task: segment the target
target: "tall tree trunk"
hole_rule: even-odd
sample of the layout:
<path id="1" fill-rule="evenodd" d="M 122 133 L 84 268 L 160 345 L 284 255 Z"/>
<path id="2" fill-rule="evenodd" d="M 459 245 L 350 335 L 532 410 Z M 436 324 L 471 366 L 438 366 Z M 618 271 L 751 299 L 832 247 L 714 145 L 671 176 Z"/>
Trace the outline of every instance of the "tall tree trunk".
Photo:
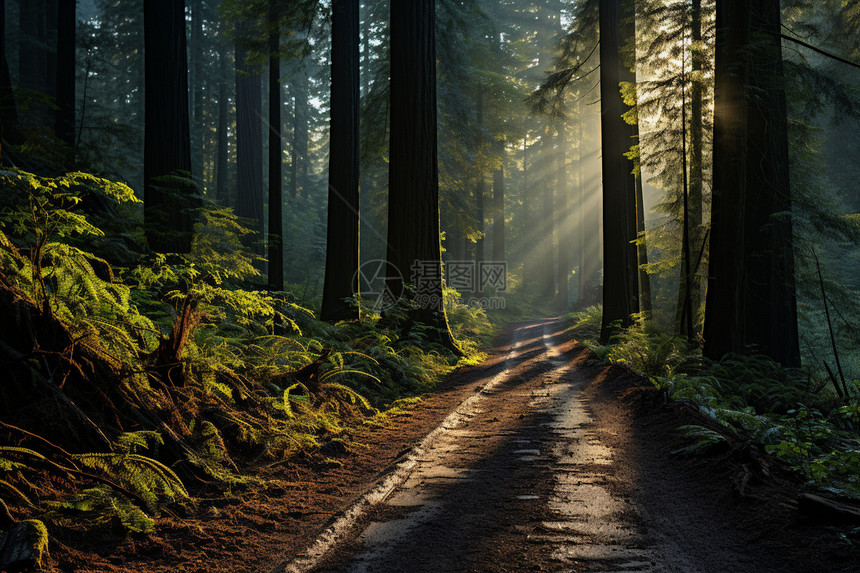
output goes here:
<path id="1" fill-rule="evenodd" d="M 416 289 L 416 307 L 411 316 L 411 320 L 437 327 L 440 342 L 458 352 L 447 323 L 444 306 L 442 286 L 438 183 L 435 24 L 435 0 L 415 0 L 410 2 L 392 2 L 390 9 L 390 74 L 391 80 L 388 249 L 387 258 L 390 265 L 399 270 Z M 400 292 L 403 280 L 394 277 L 387 280 L 387 288 L 394 293 Z"/>
<path id="2" fill-rule="evenodd" d="M 228 184 L 229 180 L 228 167 L 228 123 L 229 107 L 227 83 L 228 73 L 228 55 L 226 43 L 221 41 L 219 49 L 218 103 L 217 144 L 215 174 L 216 178 L 216 199 L 220 206 L 233 206 L 230 195 Z"/>
<path id="3" fill-rule="evenodd" d="M 47 96 L 51 98 L 56 98 L 57 62 L 58 53 L 57 50 L 59 0 L 43 0 L 45 5 L 44 10 L 44 42 L 43 49 L 45 53 L 45 76 L 43 80 L 45 87 L 44 91 Z M 55 121 L 46 122 L 46 126 L 54 127 Z M 56 119 L 51 116 L 51 120 Z"/>
<path id="4" fill-rule="evenodd" d="M 363 92 L 362 96 L 366 96 L 370 92 L 373 74 L 371 63 L 371 43 L 370 39 L 371 31 L 371 15 L 369 6 L 366 6 L 366 12 L 363 24 L 364 24 L 362 41 L 363 47 L 363 54 L 360 72 L 363 76 Z"/>
<path id="5" fill-rule="evenodd" d="M 19 36 L 18 65 L 19 89 L 35 92 L 45 93 L 47 88 L 46 80 L 47 76 L 46 27 L 46 0 L 20 0 L 19 5 L 18 32 Z M 41 127 L 43 118 L 41 107 L 36 107 L 28 112 L 22 119 L 26 125 L 37 125 Z"/>
<path id="6" fill-rule="evenodd" d="M 308 107 L 308 85 L 306 73 L 303 67 L 295 73 L 296 75 L 292 83 L 294 98 L 293 148 L 291 182 L 291 194 L 294 198 L 299 196 L 308 197 L 308 125 L 307 121 Z"/>
<path id="7" fill-rule="evenodd" d="M 269 55 L 269 118 L 268 205 L 268 235 L 267 239 L 268 255 L 268 283 L 270 290 L 280 291 L 284 290 L 283 248 L 283 208 L 282 185 L 282 149 L 281 116 L 282 95 L 280 75 L 280 42 L 277 6 L 274 0 L 269 0 L 269 24 L 270 28 Z"/>
<path id="8" fill-rule="evenodd" d="M 689 160 L 688 185 L 685 185 L 684 207 L 684 233 L 681 263 L 679 294 L 675 321 L 678 332 L 692 340 L 695 336 L 696 315 L 701 301 L 701 282 L 698 277 L 696 266 L 701 248 L 702 235 L 703 143 L 703 126 L 702 107 L 703 89 L 701 75 L 703 64 L 703 55 L 700 47 L 702 26 L 701 17 L 701 0 L 693 0 L 690 9 L 691 41 L 692 50 L 689 98 L 690 102 L 689 129 Z M 686 139 L 686 122 L 683 127 Z"/>
<path id="9" fill-rule="evenodd" d="M 681 277 L 681 287 L 679 291 L 679 309 L 678 320 L 679 334 L 689 341 L 694 341 L 692 300 L 691 293 L 692 279 L 689 210 L 689 180 L 688 171 L 686 103 L 687 99 L 686 88 L 686 77 L 682 73 L 681 92 L 682 163 L 682 266 L 680 271 Z M 682 57 L 682 65 L 684 65 L 685 53 Z"/>
<path id="10" fill-rule="evenodd" d="M 638 266 L 640 310 L 644 313 L 649 313 L 653 310 L 651 286 L 649 274 L 645 270 L 648 263 L 648 257 L 647 244 L 645 240 L 646 229 L 644 203 L 643 190 L 643 185 L 641 179 L 641 171 L 636 175 L 636 203 L 637 225 L 637 235 L 640 239 L 641 243 L 637 247 Z"/>
<path id="11" fill-rule="evenodd" d="M 494 173 L 493 178 L 493 208 L 494 212 L 493 231 L 493 260 L 498 263 L 505 261 L 505 215 L 504 202 L 505 188 L 504 167 L 500 166 Z"/>
<path id="12" fill-rule="evenodd" d="M 6 0 L 0 0 L 0 67 L 0 103 L 0 146 L 5 140 L 15 145 L 19 140 L 19 134 L 17 108 L 12 87 L 9 66 L 5 46 L 5 28 Z M 2 147 L 0 147 L 0 164 L 2 164 Z"/>
<path id="13" fill-rule="evenodd" d="M 567 309 L 569 296 L 570 252 L 574 247 L 571 227 L 569 217 L 571 216 L 570 191 L 568 184 L 566 158 L 566 149 L 564 133 L 561 129 L 558 134 L 559 140 L 559 151 L 558 156 L 555 212 L 558 214 L 556 221 L 558 242 L 557 247 L 557 286 L 556 307 L 562 310 Z"/>
<path id="14" fill-rule="evenodd" d="M 202 116 L 203 100 L 203 75 L 202 71 L 203 63 L 203 0 L 191 0 L 191 66 L 190 75 L 191 97 L 192 171 L 196 180 L 202 183 L 203 179 L 203 120 Z"/>
<path id="15" fill-rule="evenodd" d="M 184 0 L 144 0 L 145 71 L 145 118 L 144 181 L 145 189 L 144 220 L 149 247 L 158 252 L 189 252 L 191 245 L 194 217 L 192 210 L 197 206 L 193 185 L 188 178 L 191 168 Z"/>
<path id="16" fill-rule="evenodd" d="M 357 309 L 345 301 L 358 292 L 359 246 L 359 212 L 360 208 L 359 185 L 359 113 L 360 95 L 359 60 L 359 0 L 334 0 L 332 7 L 331 121 L 326 266 L 321 318 L 330 322 L 358 318 Z"/>
<path id="17" fill-rule="evenodd" d="M 698 266 L 700 262 L 699 253 L 703 251 L 704 232 L 703 225 L 703 187 L 704 183 L 703 156 L 703 135 L 704 111 L 703 104 L 704 88 L 702 76 L 705 56 L 702 45 L 702 17 L 701 0 L 692 0 L 691 5 L 691 51 L 690 128 L 690 163 L 688 207 L 691 261 L 691 279 L 690 298 L 694 325 L 698 323 L 702 293 L 702 282 Z"/>
<path id="18" fill-rule="evenodd" d="M 75 58 L 76 36 L 76 0 L 58 0 L 57 53 L 56 100 L 57 106 L 55 124 L 56 135 L 68 145 L 70 149 L 74 149 L 75 101 L 75 81 L 76 65 Z M 75 157 L 70 157 L 73 163 Z"/>
<path id="19" fill-rule="evenodd" d="M 599 303 L 600 269 L 600 194 L 598 189 L 593 193 L 589 193 L 586 187 L 585 172 L 585 157 L 583 153 L 584 129 L 584 105 L 580 96 L 578 104 L 578 139 L 579 143 L 578 156 L 578 175 L 579 187 L 578 191 L 579 231 L 578 235 L 580 248 L 580 256 L 578 304 L 582 306 Z"/>
<path id="20" fill-rule="evenodd" d="M 718 1 L 716 22 L 714 180 L 710 262 L 704 335 L 705 339 L 704 354 L 715 360 L 730 352 L 743 352 L 752 348 L 787 366 L 800 365 L 796 310 L 786 112 L 780 33 L 781 20 L 778 0 L 751 0 L 736 2 Z"/>
<path id="21" fill-rule="evenodd" d="M 478 151 L 476 155 L 478 162 L 476 173 L 475 202 L 475 221 L 478 233 L 475 245 L 475 260 L 476 272 L 480 275 L 479 269 L 485 258 L 484 244 L 485 222 L 485 210 L 484 206 L 485 192 L 485 178 L 481 166 L 485 150 L 483 135 L 483 84 L 479 82 L 477 92 L 477 124 L 478 136 L 477 145 Z M 483 291 L 480 276 L 476 276 L 475 287 L 475 294 Z"/>
<path id="22" fill-rule="evenodd" d="M 541 155 L 542 173 L 541 211 L 540 222 L 537 228 L 544 230 L 541 240 L 540 257 L 541 262 L 539 291 L 548 305 L 551 305 L 556 294 L 556 277 L 554 271 L 555 255 L 553 242 L 556 231 L 556 219 L 554 215 L 554 195 L 557 182 L 553 180 L 555 174 L 553 168 L 555 149 L 554 127 L 549 119 L 547 120 L 542 138 L 540 151 Z"/>
<path id="23" fill-rule="evenodd" d="M 248 51 L 241 46 L 242 39 L 252 30 L 247 22 L 237 25 L 236 63 L 237 159 L 237 183 L 236 214 L 250 221 L 249 226 L 256 234 L 249 238 L 249 245 L 254 253 L 262 256 L 263 226 L 262 138 L 262 109 L 261 74 L 253 69 L 247 62 Z"/>
<path id="24" fill-rule="evenodd" d="M 619 327 L 627 327 L 632 323 L 631 315 L 639 310 L 638 255 L 634 241 L 636 237 L 636 185 L 630 161 L 624 156 L 635 134 L 633 129 L 622 118 L 625 108 L 618 86 L 625 76 L 619 48 L 625 40 L 622 36 L 622 23 L 625 13 L 621 0 L 600 0 L 600 71 L 603 200 L 604 250 L 603 316 L 600 342 L 607 343 Z"/>

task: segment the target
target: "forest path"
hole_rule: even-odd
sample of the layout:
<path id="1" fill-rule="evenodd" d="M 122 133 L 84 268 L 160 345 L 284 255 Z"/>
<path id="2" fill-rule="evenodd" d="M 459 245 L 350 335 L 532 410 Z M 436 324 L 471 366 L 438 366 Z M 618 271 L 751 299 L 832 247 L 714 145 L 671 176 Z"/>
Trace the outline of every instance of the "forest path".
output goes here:
<path id="1" fill-rule="evenodd" d="M 651 459 L 652 468 L 643 468 L 640 452 L 630 452 L 630 421 L 618 409 L 599 404 L 598 394 L 587 390 L 612 370 L 586 365 L 587 351 L 572 342 L 562 340 L 563 324 L 557 318 L 524 323 L 509 332 L 510 349 L 474 395 L 466 399 L 418 451 L 416 458 L 383 500 L 362 513 L 321 558 L 313 571 L 388 572 L 521 571 L 759 571 L 768 569 L 744 556 L 743 538 L 723 531 L 711 521 L 720 518 L 686 492 Z M 657 498 L 642 490 L 657 491 Z M 594 406 L 601 411 L 596 421 Z M 287 566 L 284 570 L 304 570 Z"/>

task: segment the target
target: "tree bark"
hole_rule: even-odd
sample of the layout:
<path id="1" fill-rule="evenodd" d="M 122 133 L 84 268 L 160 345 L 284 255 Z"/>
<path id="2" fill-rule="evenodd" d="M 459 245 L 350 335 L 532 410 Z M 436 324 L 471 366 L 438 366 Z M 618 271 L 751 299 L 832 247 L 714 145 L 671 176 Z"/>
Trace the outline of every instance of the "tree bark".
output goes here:
<path id="1" fill-rule="evenodd" d="M 602 157 L 604 252 L 603 316 L 600 342 L 607 343 L 620 327 L 629 326 L 632 322 L 631 315 L 639 310 L 638 265 L 637 249 L 633 242 L 636 238 L 635 180 L 630 161 L 624 156 L 635 133 L 631 126 L 625 123 L 621 117 L 625 109 L 618 85 L 625 78 L 620 52 L 624 13 L 621 0 L 600 0 L 600 74 Z"/>
<path id="2" fill-rule="evenodd" d="M 269 118 L 268 205 L 268 235 L 267 239 L 268 277 L 269 290 L 280 291 L 284 290 L 283 247 L 283 208 L 282 185 L 282 148 L 281 115 L 282 95 L 280 75 L 280 41 L 276 0 L 269 0 L 269 24 L 270 28 L 269 55 Z"/>
<path id="3" fill-rule="evenodd" d="M 18 63 L 18 88 L 35 92 L 45 93 L 47 89 L 47 52 L 45 48 L 46 44 L 46 0 L 20 0 L 19 5 L 18 30 L 19 38 Z M 29 126 L 36 125 L 41 126 L 44 119 L 41 106 L 33 106 L 25 116 L 21 118 L 25 125 Z"/>
<path id="4" fill-rule="evenodd" d="M 547 302 L 547 304 L 552 304 L 554 298 L 557 293 L 554 269 L 555 265 L 554 238 L 556 234 L 556 218 L 554 212 L 554 202 L 555 188 L 558 182 L 553 180 L 555 175 L 552 166 L 554 162 L 555 147 L 554 126 L 548 118 L 542 135 L 540 148 L 543 176 L 543 181 L 541 193 L 541 212 L 539 228 L 544 230 L 539 236 L 542 243 L 539 253 L 541 262 L 539 291 Z"/>
<path id="5" fill-rule="evenodd" d="M 676 313 L 676 328 L 690 339 L 694 337 L 695 325 L 698 321 L 696 316 L 701 302 L 701 283 L 696 267 L 703 237 L 702 220 L 703 176 L 703 89 L 701 74 L 703 67 L 703 55 L 700 46 L 702 35 L 701 0 L 692 0 L 690 9 L 691 43 L 692 48 L 691 59 L 689 134 L 689 184 L 687 189 L 685 217 L 686 239 L 687 245 L 682 251 L 679 295 Z M 686 308 L 689 304 L 691 315 L 688 319 Z M 690 285 L 687 285 L 688 273 Z M 689 265 L 690 272 L 685 271 Z"/>
<path id="6" fill-rule="evenodd" d="M 56 98 L 57 82 L 57 66 L 58 50 L 57 52 L 59 0 L 42 0 L 44 3 L 44 43 L 42 47 L 45 54 L 45 76 L 42 80 L 45 86 L 44 93 L 50 98 Z M 54 127 L 55 123 L 55 117 L 51 117 L 44 127 Z M 50 115 L 55 116 L 55 113 Z"/>
<path id="7" fill-rule="evenodd" d="M 58 0 L 57 52 L 56 85 L 56 100 L 57 106 L 55 122 L 55 130 L 57 137 L 63 140 L 70 148 L 74 150 L 75 100 L 75 81 L 76 65 L 75 58 L 76 36 L 76 0 Z M 75 158 L 71 157 L 72 163 Z"/>
<path id="8" fill-rule="evenodd" d="M 493 233 L 493 259 L 496 263 L 505 261 L 505 216 L 504 201 L 505 187 L 504 168 L 503 166 L 494 172 L 493 179 L 493 196 L 494 210 Z"/>
<path id="9" fill-rule="evenodd" d="M 215 173 L 216 179 L 216 199 L 220 206 L 233 206 L 230 195 L 228 183 L 229 179 L 228 168 L 228 123 L 229 107 L 227 83 L 228 71 L 228 55 L 226 43 L 222 42 L 219 49 L 218 105 L 217 144 Z"/>
<path id="10" fill-rule="evenodd" d="M 12 87 L 9 66 L 5 46 L 5 4 L 5 0 L 0 0 L 0 67 L 0 114 L 0 146 L 5 140 L 15 145 L 19 140 L 19 134 L 17 108 Z M 0 164 L 2 164 L 2 146 L 0 148 Z"/>
<path id="11" fill-rule="evenodd" d="M 482 292 L 482 287 L 479 268 L 485 257 L 484 243 L 485 225 L 485 210 L 484 203 L 486 182 L 481 166 L 485 149 L 483 137 L 483 84 L 479 82 L 477 92 L 477 115 L 476 119 L 478 134 L 476 155 L 478 163 L 476 171 L 475 202 L 475 222 L 478 233 L 475 245 L 475 263 L 476 273 L 474 289 L 475 294 Z"/>
<path id="12" fill-rule="evenodd" d="M 306 72 L 303 68 L 298 71 L 292 83 L 294 95 L 293 153 L 292 160 L 291 187 L 291 196 L 295 198 L 299 196 L 308 197 L 308 127 L 307 123 L 308 103 L 308 87 Z"/>
<path id="13" fill-rule="evenodd" d="M 359 185 L 359 113 L 360 101 L 359 54 L 359 0 L 334 0 L 332 7 L 331 121 L 326 266 L 321 318 L 330 322 L 358 318 L 358 310 L 347 301 L 358 293 L 359 243 L 359 216 L 360 208 Z"/>
<path id="14" fill-rule="evenodd" d="M 194 222 L 193 209 L 197 206 L 193 185 L 188 177 L 191 169 L 184 0 L 144 0 L 145 71 L 145 122 L 144 179 L 145 190 L 144 219 L 147 238 L 152 249 L 159 252 L 186 252 L 190 250 Z"/>
<path id="15" fill-rule="evenodd" d="M 778 0 L 752 0 L 733 2 L 718 0 L 715 82 L 714 188 L 712 210 L 710 262 L 704 335 L 705 339 L 704 354 L 715 361 L 730 352 L 761 352 L 788 367 L 800 364 L 795 293 L 786 110 L 780 32 L 781 19 Z"/>
<path id="16" fill-rule="evenodd" d="M 582 152 L 582 144 L 584 137 L 583 118 L 585 111 L 581 97 L 578 106 L 578 114 L 580 118 L 578 129 L 578 138 L 580 142 L 578 162 L 579 166 L 579 197 L 581 217 L 580 226 L 580 276 L 578 301 L 582 306 L 596 304 L 600 301 L 600 292 L 601 247 L 600 238 L 601 200 L 600 188 L 592 189 L 591 184 L 586 185 L 585 174 L 585 158 Z"/>
<path id="17" fill-rule="evenodd" d="M 459 353 L 448 326 L 443 303 L 439 219 L 437 132 L 435 21 L 435 0 L 415 0 L 410 2 L 392 2 L 390 10 L 391 84 L 389 184 L 388 262 L 416 287 L 415 308 L 410 317 L 412 321 L 426 324 L 437 328 L 439 341 Z M 400 292 L 403 280 L 396 277 L 387 280 L 387 286 L 391 292 Z"/>
<path id="18" fill-rule="evenodd" d="M 556 307 L 563 311 L 567 308 L 569 296 L 570 250 L 575 249 L 572 230 L 569 218 L 571 214 L 570 193 L 567 176 L 566 153 L 565 139 L 560 131 L 559 136 L 560 141 L 557 170 L 556 199 L 555 211 L 558 215 L 556 221 L 558 237 L 557 252 L 557 284 Z"/>
<path id="19" fill-rule="evenodd" d="M 249 23 L 245 22 L 237 25 L 236 64 L 236 83 L 237 183 L 236 214 L 248 220 L 248 225 L 256 234 L 250 237 L 248 245 L 255 254 L 262 255 L 263 227 L 262 137 L 262 107 L 261 74 L 251 68 L 247 62 L 248 52 L 241 45 L 243 36 L 252 32 Z"/>
<path id="20" fill-rule="evenodd" d="M 203 181 L 203 127 L 202 123 L 203 93 L 202 85 L 203 81 L 202 67 L 203 63 L 203 0 L 192 0 L 191 11 L 191 80 L 190 84 L 191 90 L 192 171 L 197 181 Z"/>

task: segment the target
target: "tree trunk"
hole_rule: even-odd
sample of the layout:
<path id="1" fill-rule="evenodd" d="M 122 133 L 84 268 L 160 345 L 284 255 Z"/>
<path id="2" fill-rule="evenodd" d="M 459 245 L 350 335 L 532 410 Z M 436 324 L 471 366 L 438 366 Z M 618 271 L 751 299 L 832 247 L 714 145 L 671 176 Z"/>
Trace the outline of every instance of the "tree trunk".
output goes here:
<path id="1" fill-rule="evenodd" d="M 483 84 L 479 82 L 477 92 L 477 115 L 476 120 L 478 133 L 476 158 L 478 163 L 476 173 L 475 202 L 475 222 L 478 233 L 475 245 L 475 263 L 476 273 L 474 290 L 476 294 L 483 291 L 483 287 L 479 269 L 485 258 L 484 244 L 485 224 L 485 210 L 484 206 L 485 192 L 485 178 L 481 166 L 485 150 L 483 135 Z"/>
<path id="2" fill-rule="evenodd" d="M 145 124 L 144 175 L 145 189 L 144 220 L 149 247 L 158 252 L 189 252 L 191 245 L 194 217 L 192 210 L 197 206 L 193 185 L 188 177 L 191 169 L 184 0 L 144 0 L 145 71 Z"/>
<path id="3" fill-rule="evenodd" d="M 218 105 L 217 145 L 215 174 L 216 178 L 216 198 L 219 205 L 226 206 L 234 206 L 230 196 L 228 183 L 229 179 L 228 168 L 228 123 L 229 107 L 227 83 L 228 71 L 228 56 L 226 42 L 221 42 L 219 49 Z"/>
<path id="4" fill-rule="evenodd" d="M 47 75 L 46 28 L 46 0 L 20 0 L 19 5 L 18 31 L 19 35 L 18 64 L 18 88 L 34 92 L 45 93 L 47 88 L 46 81 Z M 33 106 L 22 119 L 27 126 L 36 125 L 40 126 L 43 119 L 41 106 Z M 25 95 L 25 107 L 27 107 Z"/>
<path id="5" fill-rule="evenodd" d="M 296 76 L 292 84 L 294 95 L 294 103 L 293 148 L 291 182 L 291 194 L 294 198 L 299 196 L 308 197 L 308 127 L 307 123 L 308 103 L 308 86 L 305 69 L 301 69 L 296 72 Z"/>
<path id="6" fill-rule="evenodd" d="M 282 99 L 280 73 L 280 43 L 277 8 L 274 0 L 269 0 L 269 23 L 270 27 L 269 60 L 269 115 L 268 208 L 268 235 L 267 239 L 268 255 L 268 282 L 270 290 L 279 291 L 284 290 L 283 248 L 283 208 L 282 185 L 282 152 L 281 111 Z"/>
<path id="7" fill-rule="evenodd" d="M 692 341 L 695 337 L 696 315 L 700 306 L 701 292 L 701 282 L 697 277 L 696 266 L 701 247 L 702 227 L 703 157 L 702 153 L 703 125 L 702 108 L 703 88 L 701 78 L 701 71 L 703 67 L 703 56 L 700 48 L 702 23 L 701 18 L 701 0 L 693 0 L 690 9 L 690 17 L 692 48 L 691 61 L 689 134 L 689 183 L 684 190 L 684 230 L 678 302 L 676 312 L 676 330 Z M 686 122 L 683 130 L 686 138 Z"/>
<path id="8" fill-rule="evenodd" d="M 249 220 L 248 225 L 256 234 L 248 238 L 249 246 L 255 254 L 262 255 L 263 227 L 262 137 L 262 111 L 261 74 L 254 70 L 247 62 L 248 52 L 241 45 L 242 38 L 251 31 L 249 23 L 237 24 L 236 66 L 237 156 L 237 196 L 236 211 L 237 215 Z"/>
<path id="9" fill-rule="evenodd" d="M 387 258 L 390 265 L 401 272 L 408 282 L 415 286 L 417 307 L 411 314 L 410 320 L 437 327 L 440 342 L 458 352 L 448 326 L 443 303 L 438 188 L 435 24 L 435 0 L 415 0 L 410 2 L 392 2 L 390 9 L 390 74 L 391 80 L 388 249 Z M 387 280 L 387 288 L 394 293 L 400 292 L 403 280 L 395 277 Z"/>
<path id="10" fill-rule="evenodd" d="M 600 299 L 600 273 L 601 267 L 600 252 L 600 236 L 601 196 L 599 188 L 591 192 L 591 185 L 586 186 L 583 150 L 584 131 L 583 127 L 585 110 L 581 98 L 578 105 L 578 114 L 580 119 L 578 127 L 578 141 L 580 142 L 578 158 L 579 200 L 580 222 L 580 277 L 578 299 L 580 306 L 597 304 Z"/>
<path id="11" fill-rule="evenodd" d="M 624 77 L 620 49 L 625 39 L 622 35 L 624 13 L 621 0 L 600 0 L 600 80 L 602 155 L 604 250 L 603 316 L 600 342 L 607 343 L 619 328 L 628 326 L 632 323 L 631 315 L 638 311 L 638 259 L 636 247 L 633 243 L 636 237 L 636 185 L 631 163 L 625 156 L 635 132 L 622 118 L 625 108 L 618 86 Z"/>
<path id="12" fill-rule="evenodd" d="M 366 96 L 370 92 L 373 75 L 371 64 L 371 46 L 370 35 L 371 33 L 370 10 L 369 6 L 366 6 L 366 15 L 365 15 L 362 41 L 363 45 L 363 56 L 360 68 L 360 72 L 363 76 L 363 92 L 362 96 Z"/>
<path id="13" fill-rule="evenodd" d="M 704 87 L 701 75 L 704 67 L 704 52 L 701 46 L 702 38 L 702 23 L 701 0 L 692 0 L 691 9 L 692 43 L 690 105 L 690 165 L 688 207 L 691 261 L 691 276 L 690 299 L 693 315 L 693 324 L 697 324 L 701 305 L 702 285 L 701 276 L 698 271 L 699 253 L 702 252 L 704 236 L 703 221 L 703 187 L 704 183 L 703 158 L 703 128 L 704 118 L 703 97 Z"/>
<path id="14" fill-rule="evenodd" d="M 570 218 L 571 214 L 570 191 L 567 178 L 566 151 L 565 139 L 561 130 L 559 134 L 559 152 L 557 169 L 556 200 L 555 210 L 557 214 L 556 221 L 558 242 L 557 247 L 557 284 L 556 307 L 563 311 L 567 308 L 569 296 L 569 284 L 570 262 L 569 251 L 574 248 Z"/>
<path id="15" fill-rule="evenodd" d="M 202 68 L 203 62 L 203 44 L 202 40 L 203 34 L 203 0 L 192 0 L 191 11 L 191 72 L 190 76 L 191 96 L 192 170 L 196 180 L 202 182 L 203 174 L 203 137 L 202 114 L 203 92 L 202 86 L 203 78 Z"/>
<path id="16" fill-rule="evenodd" d="M 493 233 L 493 258 L 494 262 L 501 262 L 505 261 L 505 231 L 504 186 L 505 182 L 504 175 L 504 168 L 503 166 L 494 172 L 493 181 L 493 196 L 494 210 Z"/>
<path id="17" fill-rule="evenodd" d="M 779 4 L 777 0 L 752 0 L 737 2 L 718 1 L 715 83 L 714 188 L 712 210 L 710 263 L 704 336 L 704 354 L 715 361 L 730 352 L 760 352 L 787 366 L 800 365 L 795 296 L 786 110 L 781 49 Z"/>
<path id="18" fill-rule="evenodd" d="M 49 98 L 56 99 L 57 79 L 57 60 L 58 54 L 57 49 L 59 0 L 42 0 L 44 3 L 44 43 L 42 47 L 45 54 L 45 76 L 43 80 L 45 85 L 44 92 Z M 46 122 L 45 127 L 54 127 L 55 123 L 55 113 L 49 118 L 54 121 Z"/>
<path id="19" fill-rule="evenodd" d="M 636 202 L 637 224 L 637 236 L 640 237 L 641 243 L 637 246 L 639 289 L 640 311 L 646 313 L 650 313 L 653 309 L 650 276 L 645 270 L 648 260 L 647 244 L 645 240 L 646 229 L 643 190 L 640 172 L 636 177 Z"/>
<path id="20" fill-rule="evenodd" d="M 5 0 L 0 0 L 0 67 L 0 114 L 0 146 L 5 140 L 15 145 L 19 140 L 19 134 L 17 108 L 12 88 L 9 66 L 5 46 Z M 2 164 L 2 148 L 0 148 L 0 164 Z"/>
<path id="21" fill-rule="evenodd" d="M 56 101 L 57 105 L 55 127 L 56 136 L 61 139 L 73 150 L 74 147 L 75 89 L 75 78 L 76 68 L 75 57 L 76 35 L 76 0 L 58 0 L 57 52 Z M 71 157 L 72 163 L 75 158 Z"/>
<path id="22" fill-rule="evenodd" d="M 359 108 L 360 104 L 359 51 L 359 0 L 334 0 L 332 7 L 331 121 L 326 266 L 321 318 L 328 321 L 348 320 L 358 318 L 358 311 L 347 301 L 358 292 L 360 198 L 359 193 Z"/>
<path id="23" fill-rule="evenodd" d="M 552 303 L 557 292 L 554 269 L 555 255 L 553 242 L 556 230 L 556 219 L 554 215 L 554 195 L 557 182 L 553 180 L 554 173 L 552 167 L 555 152 L 554 127 L 548 118 L 541 141 L 541 155 L 542 171 L 541 214 L 538 228 L 543 230 L 540 236 L 542 243 L 539 254 L 541 260 L 540 279 L 541 283 L 539 289 L 548 305 Z"/>

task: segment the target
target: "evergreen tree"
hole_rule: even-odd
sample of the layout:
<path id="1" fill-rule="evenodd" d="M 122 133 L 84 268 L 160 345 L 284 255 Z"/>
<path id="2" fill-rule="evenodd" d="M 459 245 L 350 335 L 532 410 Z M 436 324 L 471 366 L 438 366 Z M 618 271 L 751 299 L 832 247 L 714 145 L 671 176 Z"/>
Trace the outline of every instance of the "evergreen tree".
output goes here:
<path id="1" fill-rule="evenodd" d="M 716 1 L 716 74 L 714 164 L 711 253 L 704 336 L 704 353 L 714 360 L 729 352 L 743 352 L 752 347 L 786 366 L 799 365 L 799 359 L 788 159 L 787 123 L 780 33 L 781 13 L 777 0 L 752 0 L 745 2 Z"/>
<path id="2" fill-rule="evenodd" d="M 328 217 L 325 279 L 322 304 L 321 319 L 331 321 L 344 320 L 358 317 L 356 310 L 346 299 L 358 293 L 359 237 L 359 15 L 358 0 L 334 0 L 332 18 L 331 132 L 330 139 Z"/>
<path id="3" fill-rule="evenodd" d="M 404 280 L 414 285 L 420 296 L 415 299 L 416 307 L 411 315 L 411 320 L 438 328 L 440 342 L 456 351 L 456 347 L 449 329 L 443 303 L 438 188 L 436 88 L 435 0 L 415 0 L 415 2 L 392 2 L 391 7 L 391 128 L 389 160 L 389 194 L 388 263 L 406 277 L 388 278 L 389 292 L 402 292 Z"/>
<path id="4" fill-rule="evenodd" d="M 190 251 L 193 229 L 193 210 L 196 205 L 194 187 L 190 180 L 191 161 L 188 102 L 185 17 L 183 0 L 144 0 L 145 74 L 146 82 L 145 113 L 144 177 L 145 191 L 144 220 L 149 245 L 154 251 L 183 253 Z"/>
<path id="5" fill-rule="evenodd" d="M 256 233 L 250 237 L 253 252 L 262 256 L 263 226 L 263 174 L 261 73 L 251 59 L 246 43 L 252 41 L 259 30 L 251 21 L 246 20 L 236 25 L 236 122 L 237 144 L 236 158 L 238 179 L 237 180 L 236 213 L 247 220 L 246 225 Z"/>
<path id="6" fill-rule="evenodd" d="M 269 0 L 268 12 L 269 38 L 269 115 L 268 210 L 268 231 L 267 242 L 268 264 L 268 285 L 271 290 L 280 291 L 284 290 L 283 253 L 283 217 L 281 112 L 282 98 L 280 66 L 280 42 L 278 8 L 276 0 Z"/>
<path id="7" fill-rule="evenodd" d="M 56 136 L 65 141 L 70 148 L 74 148 L 75 92 L 76 62 L 76 33 L 77 21 L 75 0 L 58 0 L 57 4 L 58 8 L 56 83 L 56 101 L 57 107 L 55 125 Z"/>
<path id="8" fill-rule="evenodd" d="M 634 134 L 632 127 L 622 120 L 625 109 L 619 89 L 620 83 L 629 77 L 622 63 L 620 48 L 627 39 L 622 34 L 630 28 L 624 25 L 624 18 L 632 15 L 628 5 L 619 0 L 600 0 L 600 74 L 603 200 L 604 251 L 603 315 L 600 341 L 606 343 L 619 328 L 632 324 L 632 315 L 638 311 L 638 258 L 634 242 L 636 238 L 636 185 L 630 161 L 625 157 Z"/>

